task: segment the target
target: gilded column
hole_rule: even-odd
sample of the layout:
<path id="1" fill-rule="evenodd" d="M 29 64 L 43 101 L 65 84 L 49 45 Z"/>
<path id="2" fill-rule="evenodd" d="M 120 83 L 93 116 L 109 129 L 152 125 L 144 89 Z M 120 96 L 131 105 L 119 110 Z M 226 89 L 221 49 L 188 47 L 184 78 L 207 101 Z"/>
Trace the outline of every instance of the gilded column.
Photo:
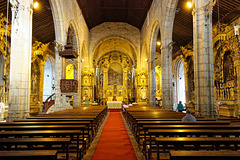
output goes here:
<path id="1" fill-rule="evenodd" d="M 239 112 L 240 106 L 240 54 L 238 54 L 238 55 L 234 57 L 234 67 L 236 68 L 235 73 L 236 71 L 235 75 L 237 76 L 237 94 L 236 92 L 237 96 L 236 100 L 237 102 L 237 108 L 238 106 L 237 112 L 238 112 Z M 239 114 L 237 113 L 235 113 L 237 114 Z"/>

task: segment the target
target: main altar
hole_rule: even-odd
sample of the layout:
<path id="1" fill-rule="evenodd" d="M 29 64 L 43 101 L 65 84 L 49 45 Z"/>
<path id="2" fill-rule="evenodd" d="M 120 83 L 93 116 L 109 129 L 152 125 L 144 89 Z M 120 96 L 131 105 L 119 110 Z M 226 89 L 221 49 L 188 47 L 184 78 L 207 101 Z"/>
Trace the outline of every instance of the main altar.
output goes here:
<path id="1" fill-rule="evenodd" d="M 122 101 L 107 101 L 108 110 L 109 109 L 122 109 Z"/>

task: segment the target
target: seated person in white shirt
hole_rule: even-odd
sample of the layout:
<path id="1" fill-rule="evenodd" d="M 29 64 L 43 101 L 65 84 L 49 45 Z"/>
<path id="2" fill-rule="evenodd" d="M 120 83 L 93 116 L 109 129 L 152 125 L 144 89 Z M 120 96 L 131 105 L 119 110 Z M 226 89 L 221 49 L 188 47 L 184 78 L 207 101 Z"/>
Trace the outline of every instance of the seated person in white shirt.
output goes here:
<path id="1" fill-rule="evenodd" d="M 196 121 L 196 118 L 195 117 L 191 115 L 191 110 L 189 109 L 186 110 L 186 114 L 182 119 L 182 121 Z"/>

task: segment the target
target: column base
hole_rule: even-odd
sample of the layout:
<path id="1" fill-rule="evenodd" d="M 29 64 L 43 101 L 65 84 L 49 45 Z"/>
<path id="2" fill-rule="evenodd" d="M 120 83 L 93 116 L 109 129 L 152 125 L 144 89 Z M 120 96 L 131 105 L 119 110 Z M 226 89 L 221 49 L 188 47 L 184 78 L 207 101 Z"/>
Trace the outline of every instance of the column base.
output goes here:
<path id="1" fill-rule="evenodd" d="M 158 107 L 156 105 L 156 101 L 149 101 L 149 106 L 154 107 Z"/>

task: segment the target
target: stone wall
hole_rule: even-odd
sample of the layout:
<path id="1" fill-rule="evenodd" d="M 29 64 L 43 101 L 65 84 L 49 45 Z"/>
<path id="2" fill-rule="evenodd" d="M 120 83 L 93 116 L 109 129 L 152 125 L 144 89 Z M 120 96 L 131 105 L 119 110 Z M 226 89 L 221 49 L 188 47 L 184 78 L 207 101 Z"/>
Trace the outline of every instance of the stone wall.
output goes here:
<path id="1" fill-rule="evenodd" d="M 149 104 L 153 103 L 154 105 L 155 99 L 155 94 L 154 78 L 155 80 L 154 70 L 155 68 L 151 66 L 151 62 L 155 57 L 156 37 L 158 33 L 158 30 L 160 30 L 162 48 L 162 85 L 163 101 L 162 103 L 164 108 L 172 109 L 172 52 L 172 36 L 173 24 L 175 15 L 175 11 L 178 0 L 172 0 L 164 1 L 154 0 L 147 14 L 145 21 L 141 30 L 141 51 L 142 51 L 141 55 L 145 55 L 147 54 L 142 52 L 148 52 L 148 73 L 153 73 L 149 75 Z M 145 61 L 145 56 L 142 56 L 141 60 L 141 68 L 147 65 Z"/>
<path id="2" fill-rule="evenodd" d="M 77 78 L 79 86 L 78 92 L 74 97 L 74 106 L 80 106 L 81 102 L 81 87 L 80 89 L 81 83 L 81 53 L 83 45 L 83 43 L 85 48 L 88 48 L 89 40 L 89 30 L 82 14 L 81 10 L 78 5 L 76 0 L 50 0 L 50 4 L 52 9 L 55 29 L 55 34 L 56 40 L 60 45 L 60 46 L 56 46 L 55 57 L 56 61 L 55 70 L 55 94 L 56 92 L 55 106 L 56 110 L 60 110 L 65 108 L 63 107 L 66 102 L 61 102 L 60 80 L 62 77 L 62 58 L 60 57 L 58 52 L 62 49 L 61 45 L 65 45 L 67 40 L 67 34 L 69 26 L 73 27 L 74 33 L 74 37 L 76 44 L 74 44 L 74 45 L 79 56 L 78 59 L 78 78 Z M 83 49 L 87 52 L 89 50 L 87 49 Z M 68 9 L 71 8 L 71 10 Z"/>

